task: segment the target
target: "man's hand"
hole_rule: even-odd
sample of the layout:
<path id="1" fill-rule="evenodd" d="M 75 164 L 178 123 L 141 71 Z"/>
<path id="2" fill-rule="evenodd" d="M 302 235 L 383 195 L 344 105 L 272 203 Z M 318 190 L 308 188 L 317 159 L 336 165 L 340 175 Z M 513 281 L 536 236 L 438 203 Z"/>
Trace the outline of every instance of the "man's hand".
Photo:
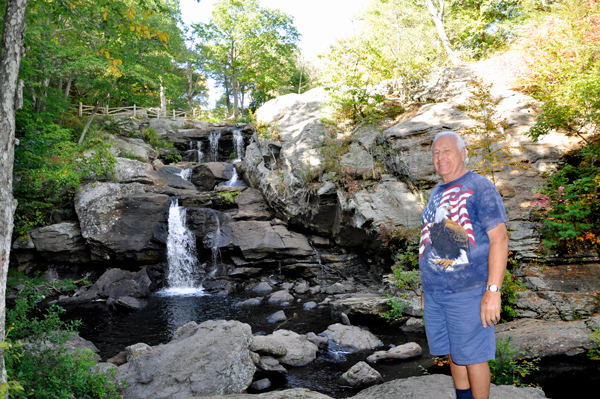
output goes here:
<path id="1" fill-rule="evenodd" d="M 485 328 L 488 326 L 492 327 L 500 321 L 501 293 L 499 292 L 491 292 L 486 290 L 483 296 L 481 303 L 481 319 L 483 327 Z"/>

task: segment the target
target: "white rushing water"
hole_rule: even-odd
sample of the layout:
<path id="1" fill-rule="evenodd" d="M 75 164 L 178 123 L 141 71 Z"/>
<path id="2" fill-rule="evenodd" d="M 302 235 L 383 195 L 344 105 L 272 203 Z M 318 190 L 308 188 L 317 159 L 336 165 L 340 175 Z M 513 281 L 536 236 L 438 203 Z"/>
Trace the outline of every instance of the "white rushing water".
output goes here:
<path id="1" fill-rule="evenodd" d="M 211 161 L 213 162 L 217 162 L 218 160 L 218 156 L 219 142 L 221 134 L 220 130 L 216 131 L 211 131 L 209 135 L 210 151 Z"/>
<path id="2" fill-rule="evenodd" d="M 204 162 L 204 154 L 202 150 L 202 143 L 201 141 L 197 141 L 196 143 L 196 147 L 197 163 L 201 163 Z"/>
<path id="3" fill-rule="evenodd" d="M 225 186 L 231 187 L 241 185 L 237 182 L 239 182 L 239 177 L 237 173 L 237 171 L 235 167 L 233 167 L 232 177 L 226 182 L 225 181 Z"/>
<path id="4" fill-rule="evenodd" d="M 243 138 L 241 130 L 237 129 L 233 130 L 233 139 L 234 149 L 236 153 L 236 159 L 232 162 L 237 162 L 241 161 L 244 155 L 243 153 L 244 149 L 244 138 Z"/>
<path id="5" fill-rule="evenodd" d="M 186 168 L 181 171 L 179 175 L 181 178 L 187 181 L 190 181 L 193 169 L 194 168 Z"/>
<path id="6" fill-rule="evenodd" d="M 169 231 L 167 241 L 167 257 L 169 266 L 167 279 L 168 287 L 160 292 L 164 295 L 203 295 L 204 291 L 201 285 L 198 281 L 196 242 L 195 235 L 186 227 L 186 212 L 185 208 L 179 206 L 177 198 L 173 198 L 169 212 L 168 227 Z"/>

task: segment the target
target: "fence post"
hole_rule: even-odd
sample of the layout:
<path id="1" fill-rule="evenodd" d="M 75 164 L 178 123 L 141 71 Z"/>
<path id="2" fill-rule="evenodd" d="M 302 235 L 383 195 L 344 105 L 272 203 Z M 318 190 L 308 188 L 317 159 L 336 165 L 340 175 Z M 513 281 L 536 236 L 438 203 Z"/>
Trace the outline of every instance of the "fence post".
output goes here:
<path id="1" fill-rule="evenodd" d="M 106 108 L 106 115 L 110 114 L 109 113 L 109 107 L 107 103 Z"/>
<path id="2" fill-rule="evenodd" d="M 157 110 L 157 119 L 160 119 L 160 113 L 161 111 L 160 106 Z"/>
<path id="3" fill-rule="evenodd" d="M 134 104 L 133 109 L 133 117 L 136 118 L 136 104 Z"/>
<path id="4" fill-rule="evenodd" d="M 173 110 L 173 118 L 175 118 L 175 117 L 176 112 L 174 108 Z"/>
<path id="5" fill-rule="evenodd" d="M 79 116 L 81 119 L 82 115 L 83 107 L 82 102 L 79 102 Z"/>
<path id="6" fill-rule="evenodd" d="M 193 117 L 195 120 L 196 116 L 196 110 L 194 107 L 193 112 Z"/>

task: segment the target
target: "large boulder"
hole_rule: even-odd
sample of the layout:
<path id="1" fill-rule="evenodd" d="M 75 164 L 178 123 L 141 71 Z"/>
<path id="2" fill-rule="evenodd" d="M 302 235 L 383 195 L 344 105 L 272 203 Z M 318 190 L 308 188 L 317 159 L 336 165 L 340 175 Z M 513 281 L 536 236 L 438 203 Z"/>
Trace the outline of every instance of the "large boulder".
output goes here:
<path id="1" fill-rule="evenodd" d="M 227 168 L 231 165 L 225 162 L 211 162 L 207 163 L 204 163 L 194 168 L 192 175 L 192 183 L 201 190 L 206 190 L 208 191 L 213 190 L 218 183 L 229 180 L 232 174 L 232 170 Z"/>
<path id="2" fill-rule="evenodd" d="M 109 141 L 113 143 L 110 151 L 116 156 L 126 156 L 133 157 L 147 161 L 151 161 L 157 158 L 158 154 L 154 148 L 141 139 L 135 138 L 122 137 L 110 136 Z"/>
<path id="3" fill-rule="evenodd" d="M 89 246 L 92 260 L 97 261 L 119 261 L 154 262 L 161 260 L 166 246 L 168 214 L 170 200 L 168 195 L 145 192 L 144 186 L 138 183 L 125 184 L 96 182 L 83 185 L 74 198 L 76 212 L 80 221 L 81 233 Z"/>
<path id="4" fill-rule="evenodd" d="M 455 390 L 451 376 L 436 374 L 395 380 L 391 381 L 365 389 L 352 398 L 359 399 L 430 399 L 451 398 L 455 398 Z M 503 385 L 497 386 L 492 383 L 490 391 L 490 398 L 499 399 L 537 399 L 546 398 L 544 392 L 540 389 L 528 387 L 520 388 L 508 385 Z"/>
<path id="5" fill-rule="evenodd" d="M 354 388 L 364 388 L 376 384 L 384 382 L 384 380 L 380 373 L 371 367 L 367 363 L 360 361 L 343 374 L 337 383 L 342 386 L 348 386 Z"/>
<path id="6" fill-rule="evenodd" d="M 35 229 L 31 231 L 30 235 L 36 250 L 41 256 L 49 261 L 72 263 L 84 263 L 90 261 L 90 256 L 88 251 L 78 223 L 76 222 L 65 222 Z"/>
<path id="7" fill-rule="evenodd" d="M 273 334 L 264 336 L 255 336 L 250 348 L 254 352 L 261 354 L 272 356 L 282 364 L 298 367 L 303 366 L 315 360 L 318 347 L 314 344 L 306 339 L 305 335 L 300 335 L 288 330 L 281 329 L 275 331 Z"/>
<path id="8" fill-rule="evenodd" d="M 238 213 L 234 218 L 237 220 L 246 220 L 250 219 L 255 220 L 270 220 L 273 216 L 273 212 L 266 203 L 260 191 L 256 189 L 249 188 L 240 193 L 235 199 L 235 202 L 238 206 Z"/>
<path id="9" fill-rule="evenodd" d="M 329 340 L 328 347 L 330 351 L 338 351 L 352 353 L 371 349 L 382 346 L 384 344 L 375 335 L 368 331 L 356 326 L 350 326 L 338 324 L 331 325 L 323 332 L 319 335 L 326 337 Z"/>
<path id="10" fill-rule="evenodd" d="M 256 368 L 251 358 L 248 346 L 252 339 L 251 329 L 249 325 L 235 321 L 211 321 L 196 325 L 192 322 L 182 327 L 183 331 L 174 333 L 174 339 L 168 344 L 156 346 L 134 358 L 118 368 L 115 377 L 117 381 L 124 380 L 126 386 L 121 388 L 124 399 L 181 399 L 193 396 L 206 396 L 238 394 L 244 391 L 251 383 Z"/>

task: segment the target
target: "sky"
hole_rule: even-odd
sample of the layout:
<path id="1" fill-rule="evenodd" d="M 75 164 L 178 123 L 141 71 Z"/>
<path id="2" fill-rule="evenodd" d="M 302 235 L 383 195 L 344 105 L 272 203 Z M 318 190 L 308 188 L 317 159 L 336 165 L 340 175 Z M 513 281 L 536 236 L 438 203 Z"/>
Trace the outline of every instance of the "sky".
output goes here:
<path id="1" fill-rule="evenodd" d="M 336 39 L 350 36 L 356 23 L 351 20 L 353 16 L 367 5 L 368 0 L 259 0 L 261 6 L 279 10 L 293 17 L 295 25 L 301 35 L 299 45 L 304 55 L 308 57 L 313 57 L 320 53 L 326 52 L 330 45 L 334 44 Z M 180 0 L 180 7 L 185 24 L 196 22 L 209 22 L 215 0 L 201 0 L 199 4 L 194 0 Z"/>

